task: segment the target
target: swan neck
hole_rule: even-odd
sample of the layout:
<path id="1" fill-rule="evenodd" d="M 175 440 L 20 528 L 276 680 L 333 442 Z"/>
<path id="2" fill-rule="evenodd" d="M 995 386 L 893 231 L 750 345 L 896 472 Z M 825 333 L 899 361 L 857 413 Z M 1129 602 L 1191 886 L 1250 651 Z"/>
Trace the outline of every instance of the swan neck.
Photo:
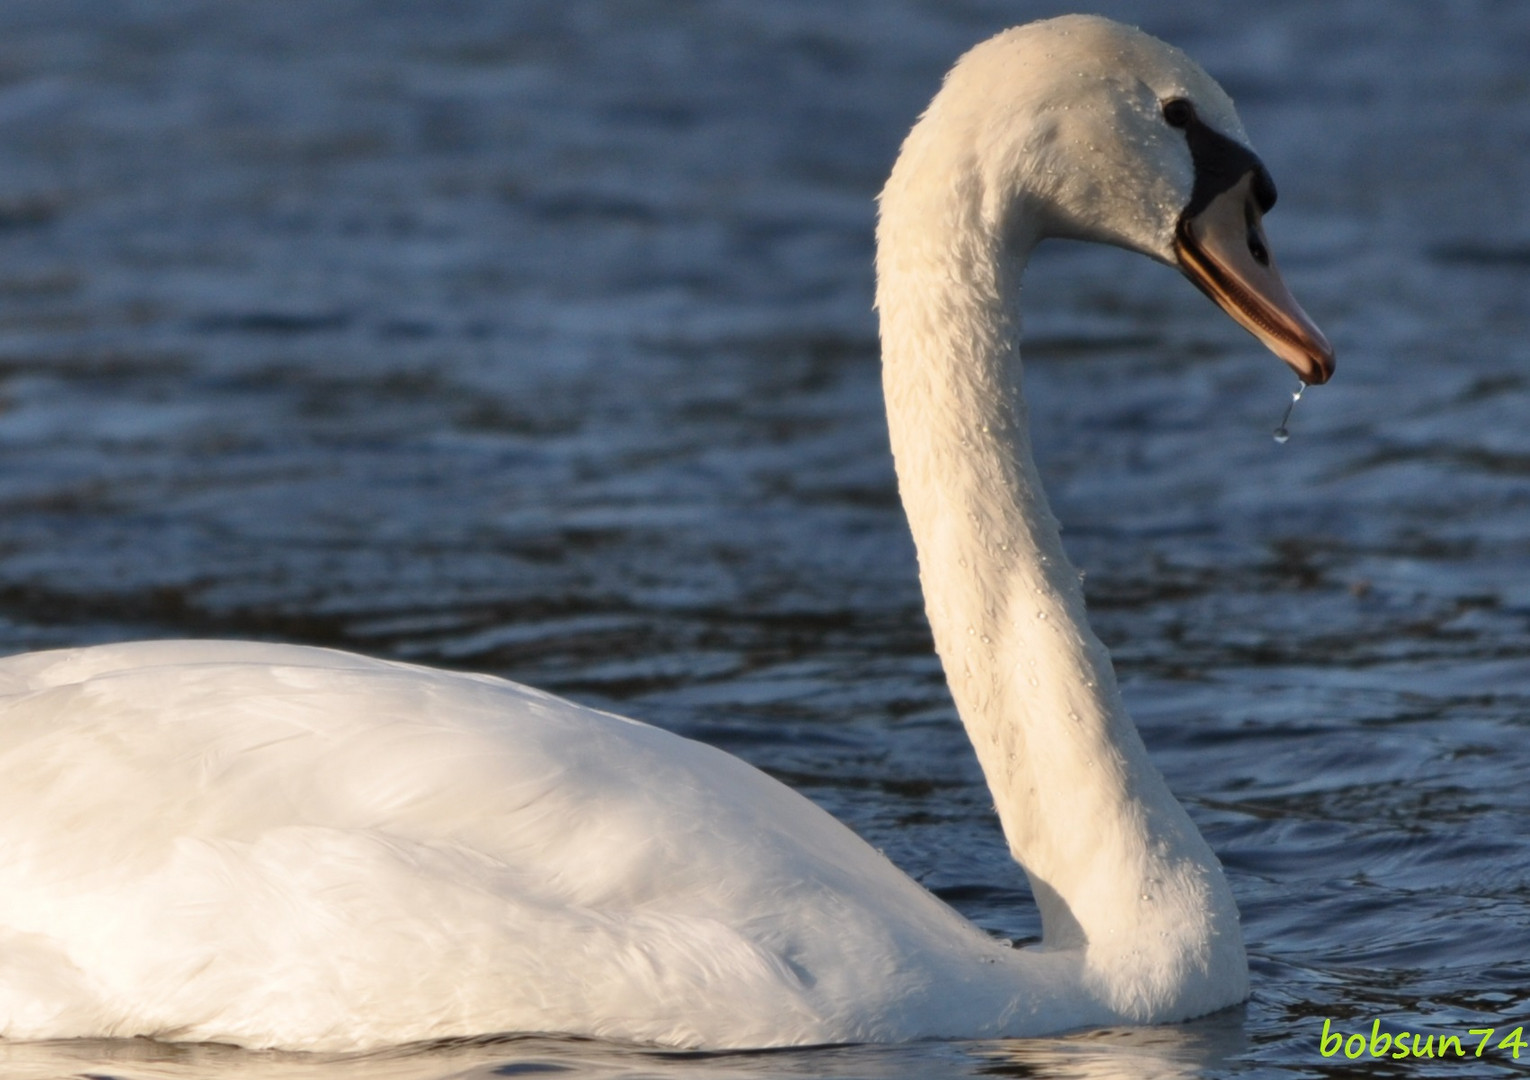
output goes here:
<path id="1" fill-rule="evenodd" d="M 1151 763 L 1121 700 L 1109 655 L 1088 624 L 1079 576 L 1068 560 L 1032 458 L 1018 344 L 1018 285 L 1037 231 L 989 210 L 981 183 L 968 177 L 920 176 L 907 147 L 882 197 L 878 236 L 878 304 L 882 328 L 884 389 L 899 487 L 915 541 L 929 622 L 953 697 L 985 774 L 1011 851 L 1027 872 L 1042 913 L 1046 946 L 1085 948 L 1116 1006 L 1146 994 L 1128 956 L 1161 973 L 1205 965 L 1244 970 L 1235 908 L 1216 860 Z"/>

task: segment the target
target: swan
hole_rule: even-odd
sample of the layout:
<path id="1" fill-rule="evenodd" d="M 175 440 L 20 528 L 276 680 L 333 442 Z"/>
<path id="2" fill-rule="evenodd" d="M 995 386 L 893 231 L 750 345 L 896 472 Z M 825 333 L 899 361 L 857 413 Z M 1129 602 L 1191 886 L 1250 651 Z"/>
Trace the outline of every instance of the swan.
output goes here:
<path id="1" fill-rule="evenodd" d="M 722 1049 L 946 1037 L 1032 1036 L 1097 1025 L 1166 1023 L 1242 1001 L 1249 985 L 1236 905 L 1217 860 L 1155 768 L 1122 704 L 1107 652 L 1088 626 L 1078 577 L 1067 561 L 1032 460 L 1018 378 L 1016 295 L 1028 252 L 1046 236 L 1125 246 L 1180 270 L 1311 384 L 1329 379 L 1334 352 L 1284 287 L 1261 228 L 1276 193 L 1223 90 L 1179 50 L 1101 17 L 1063 17 L 1005 31 L 962 56 L 905 142 L 880 199 L 876 267 L 891 443 L 938 652 L 1014 856 L 1027 874 L 1044 922 L 1042 943 L 1018 950 L 977 930 L 809 800 L 719 749 L 503 680 L 278 643 L 154 641 L 22 654 L 0 661 L 0 1035 L 11 1040 L 135 1036 L 329 1052 L 496 1032 L 542 1032 L 681 1047 Z"/>

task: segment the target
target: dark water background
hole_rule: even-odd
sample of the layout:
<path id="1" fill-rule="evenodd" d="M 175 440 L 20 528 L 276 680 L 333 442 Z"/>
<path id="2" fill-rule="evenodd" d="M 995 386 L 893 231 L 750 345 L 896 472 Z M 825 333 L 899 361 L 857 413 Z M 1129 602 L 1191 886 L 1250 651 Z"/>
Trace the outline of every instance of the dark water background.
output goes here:
<path id="1" fill-rule="evenodd" d="M 0 7 L 0 647 L 13 650 L 151 636 L 236 636 L 323 644 L 510 676 L 725 746 L 819 801 L 982 926 L 1018 938 L 1038 930 L 932 656 L 885 443 L 870 296 L 872 201 L 903 133 L 961 50 L 1004 26 L 1065 8 L 971 0 L 525 0 L 419 3 L 5 1 Z M 9 1076 L 1103 1077 L 1523 1074 L 1530 1056 L 1399 1063 L 1321 1057 L 1320 1023 L 1453 1033 L 1530 1022 L 1530 25 L 1530 4 L 1129 2 L 1091 5 L 1182 45 L 1225 83 L 1283 193 L 1268 229 L 1293 288 L 1339 348 L 1339 379 L 1302 400 L 1284 448 L 1269 438 L 1295 380 L 1172 272 L 1122 253 L 1059 245 L 1039 253 L 1027 282 L 1027 384 L 1045 476 L 1146 742 L 1229 870 L 1250 949 L 1255 991 L 1248 1006 L 1185 1026 L 1041 1039 L 707 1057 L 536 1039 L 331 1059 L 129 1042 L 0 1047 L 0 1073 Z"/>

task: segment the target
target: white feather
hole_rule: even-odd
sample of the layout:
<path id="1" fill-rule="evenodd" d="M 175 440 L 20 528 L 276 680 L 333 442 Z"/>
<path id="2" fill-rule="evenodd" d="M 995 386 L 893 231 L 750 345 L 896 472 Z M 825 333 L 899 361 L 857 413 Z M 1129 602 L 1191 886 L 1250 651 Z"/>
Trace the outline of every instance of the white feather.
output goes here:
<path id="1" fill-rule="evenodd" d="M 1087 1025 L 1179 1019 L 1241 1000 L 1248 984 L 1236 910 L 1217 862 L 1151 765 L 1121 702 L 1031 463 L 1018 378 L 1013 302 L 1028 249 L 1044 235 L 1087 235 L 1165 258 L 1173 217 L 1189 196 L 1189 153 L 1155 115 L 1161 96 L 1188 92 L 1225 133 L 1241 132 L 1226 96 L 1177 50 L 1104 20 L 1073 18 L 1011 30 L 964 57 L 907 143 L 882 198 L 878 261 L 887 396 L 893 444 L 937 644 L 1015 855 L 1029 872 L 1045 917 L 1045 945 L 1018 951 L 988 939 L 813 804 L 732 756 L 674 735 L 490 677 L 446 673 L 313 648 L 218 642 L 155 642 L 26 655 L 0 662 L 0 1033 L 11 1039 L 136 1035 L 306 1049 L 346 1049 L 448 1036 L 532 1031 L 713 1048 L 1053 1032 Z"/>

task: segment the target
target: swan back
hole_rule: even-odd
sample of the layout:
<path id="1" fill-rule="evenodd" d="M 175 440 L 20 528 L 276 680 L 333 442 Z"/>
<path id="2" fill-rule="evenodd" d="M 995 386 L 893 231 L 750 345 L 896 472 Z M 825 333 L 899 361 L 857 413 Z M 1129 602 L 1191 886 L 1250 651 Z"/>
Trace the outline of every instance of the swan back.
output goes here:
<path id="1" fill-rule="evenodd" d="M 509 682 L 301 647 L 231 642 L 150 642 L 25 655 L 0 661 L 0 1019 L 6 1038 L 130 1035 L 328 1050 L 499 1031 L 543 1031 L 675 1045 L 750 1046 L 895 1039 L 966 1032 L 976 1000 L 993 1034 L 1012 999 L 1014 952 L 985 938 L 817 806 L 723 751 Z M 1065 1001 L 1037 1007 L 1053 1023 Z M 964 985 L 966 998 L 938 993 Z"/>

